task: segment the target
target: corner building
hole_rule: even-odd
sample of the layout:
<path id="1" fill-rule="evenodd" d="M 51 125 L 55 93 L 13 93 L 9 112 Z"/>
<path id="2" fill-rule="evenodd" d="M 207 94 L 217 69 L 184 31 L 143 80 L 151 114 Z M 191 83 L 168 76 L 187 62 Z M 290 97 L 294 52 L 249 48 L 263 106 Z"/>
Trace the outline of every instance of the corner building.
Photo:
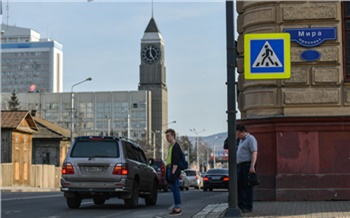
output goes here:
<path id="1" fill-rule="evenodd" d="M 238 59 L 238 106 L 241 113 L 241 119 L 238 123 L 246 125 L 249 132 L 256 136 L 259 146 L 257 169 L 262 181 L 255 189 L 255 199 L 284 201 L 293 200 L 350 200 L 350 133 L 350 33 L 350 2 L 327 1 L 237 1 L 236 8 L 238 15 L 237 25 L 238 39 L 237 49 L 239 53 Z M 253 33 L 283 33 L 289 30 L 295 32 L 297 36 L 291 35 L 291 78 L 279 80 L 244 80 L 244 34 Z M 304 58 L 310 51 L 315 54 L 319 54 L 318 58 Z"/>

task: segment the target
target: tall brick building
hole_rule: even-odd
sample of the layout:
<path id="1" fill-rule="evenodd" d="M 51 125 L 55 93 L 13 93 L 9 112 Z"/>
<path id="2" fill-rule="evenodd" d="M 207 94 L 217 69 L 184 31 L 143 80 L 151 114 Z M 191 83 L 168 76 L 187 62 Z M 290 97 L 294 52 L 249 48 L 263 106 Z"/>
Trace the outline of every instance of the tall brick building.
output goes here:
<path id="1" fill-rule="evenodd" d="M 327 2 L 305 1 L 237 1 L 236 8 L 238 15 L 237 28 L 238 34 L 238 106 L 241 113 L 241 119 L 239 123 L 245 124 L 250 132 L 257 137 L 259 145 L 258 170 L 263 182 L 256 189 L 256 199 L 271 200 L 329 200 L 350 199 L 350 132 L 350 31 L 350 3 L 346 2 L 331 1 Z M 291 78 L 279 80 L 245 80 L 244 75 L 244 34 L 253 33 L 282 33 L 291 32 Z M 309 53 L 318 54 L 315 58 L 304 58 Z"/>

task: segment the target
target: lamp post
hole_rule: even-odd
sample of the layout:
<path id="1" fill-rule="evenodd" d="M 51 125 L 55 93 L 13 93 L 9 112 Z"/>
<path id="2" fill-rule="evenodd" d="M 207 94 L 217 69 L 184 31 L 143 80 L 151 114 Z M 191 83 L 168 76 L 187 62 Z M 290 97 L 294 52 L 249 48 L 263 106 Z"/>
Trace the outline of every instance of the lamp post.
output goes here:
<path id="1" fill-rule="evenodd" d="M 111 119 L 110 116 L 106 115 L 105 116 L 106 120 L 107 118 L 107 132 L 106 136 L 109 136 L 110 134 L 110 123 Z"/>
<path id="2" fill-rule="evenodd" d="M 90 77 L 88 78 L 73 85 L 72 84 L 71 91 L 71 126 L 70 141 L 71 145 L 73 144 L 74 132 L 74 95 L 73 88 L 78 85 L 88 81 L 90 81 L 93 79 Z"/>
<path id="3" fill-rule="evenodd" d="M 190 129 L 190 131 L 196 134 L 196 141 L 197 151 L 196 149 L 197 156 L 196 154 L 197 158 L 196 157 L 197 164 L 197 170 L 199 170 L 199 148 L 198 139 L 198 135 L 203 132 L 207 130 L 205 129 L 204 129 L 198 132 L 193 128 L 194 129 Z"/>
<path id="4" fill-rule="evenodd" d="M 163 137 L 162 135 L 161 142 L 161 159 L 164 160 L 164 143 L 163 140 L 164 142 Z M 163 127 L 169 125 L 169 124 L 173 124 L 177 122 L 176 121 L 172 121 L 172 122 L 167 123 L 163 125 L 162 126 L 161 135 L 163 132 Z"/>
<path id="5" fill-rule="evenodd" d="M 216 136 L 214 140 L 213 141 L 213 168 L 216 168 L 216 148 L 215 141 L 220 138 L 222 137 L 220 136 Z"/>
<path id="6" fill-rule="evenodd" d="M 156 155 L 155 152 L 156 148 L 155 141 L 155 137 L 156 133 L 159 133 L 161 131 L 157 130 L 155 131 L 151 131 L 152 135 L 152 139 L 153 143 L 152 142 L 153 146 L 153 159 L 156 159 Z"/>

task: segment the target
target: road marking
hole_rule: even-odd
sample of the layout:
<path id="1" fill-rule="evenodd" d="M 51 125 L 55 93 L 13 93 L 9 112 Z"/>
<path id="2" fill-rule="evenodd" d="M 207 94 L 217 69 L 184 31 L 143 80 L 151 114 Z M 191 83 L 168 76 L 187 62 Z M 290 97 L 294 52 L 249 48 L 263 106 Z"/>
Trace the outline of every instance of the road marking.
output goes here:
<path id="1" fill-rule="evenodd" d="M 59 194 L 55 195 L 47 195 L 41 196 L 25 197 L 19 197 L 4 199 L 2 197 L 1 201 L 6 201 L 21 200 L 35 199 L 46 198 L 60 197 L 64 197 L 63 196 L 62 194 Z"/>
<path id="2" fill-rule="evenodd" d="M 226 203 L 222 203 L 220 204 L 211 204 L 207 206 L 201 211 L 192 217 L 193 218 L 202 218 L 207 217 L 216 218 L 220 217 L 223 212 L 225 211 L 228 206 L 228 204 Z"/>

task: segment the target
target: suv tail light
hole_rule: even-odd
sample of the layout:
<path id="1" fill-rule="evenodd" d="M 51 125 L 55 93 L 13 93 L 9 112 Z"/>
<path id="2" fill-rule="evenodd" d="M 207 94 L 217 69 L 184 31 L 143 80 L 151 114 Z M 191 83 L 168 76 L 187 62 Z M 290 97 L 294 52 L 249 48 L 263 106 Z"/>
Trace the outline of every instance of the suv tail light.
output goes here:
<path id="1" fill-rule="evenodd" d="M 123 164 L 119 163 L 115 165 L 113 171 L 113 173 L 111 174 L 118 175 L 128 175 L 128 168 L 127 164 Z"/>
<path id="2" fill-rule="evenodd" d="M 206 175 L 203 179 L 203 181 L 209 181 L 209 179 Z"/>
<path id="3" fill-rule="evenodd" d="M 165 167 L 163 162 L 161 165 L 161 173 L 164 178 L 165 175 Z"/>
<path id="4" fill-rule="evenodd" d="M 64 163 L 62 167 L 62 174 L 65 175 L 70 174 L 74 174 L 74 169 L 72 164 L 68 162 L 66 163 Z"/>
<path id="5" fill-rule="evenodd" d="M 225 176 L 223 180 L 225 181 L 229 181 L 229 177 L 226 176 L 226 178 Z"/>

